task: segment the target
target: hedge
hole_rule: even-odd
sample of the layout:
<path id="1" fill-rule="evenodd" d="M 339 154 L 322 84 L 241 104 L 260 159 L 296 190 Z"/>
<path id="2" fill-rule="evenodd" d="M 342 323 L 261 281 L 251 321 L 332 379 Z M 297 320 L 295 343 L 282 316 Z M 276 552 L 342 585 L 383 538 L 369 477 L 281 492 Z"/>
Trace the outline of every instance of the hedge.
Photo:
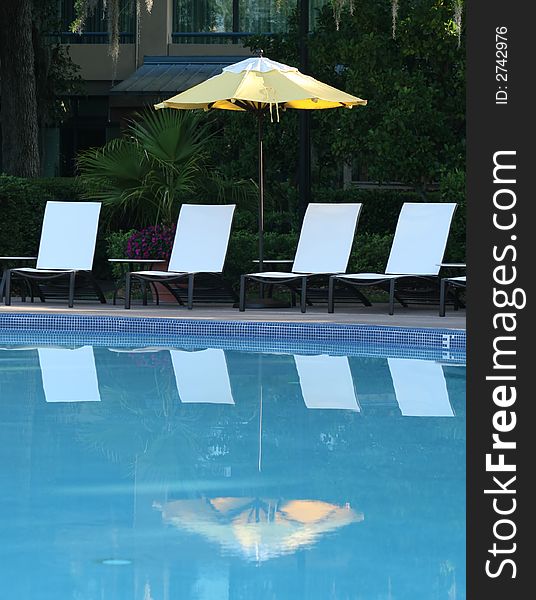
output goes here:
<path id="1" fill-rule="evenodd" d="M 49 200 L 79 200 L 82 191 L 80 182 L 74 178 L 24 179 L 0 175 L 0 255 L 31 255 L 37 252 L 45 203 Z M 403 203 L 423 201 L 423 197 L 416 193 L 377 189 L 373 190 L 351 189 L 347 190 L 325 189 L 314 189 L 312 197 L 314 202 L 359 202 L 363 203 L 357 234 L 349 264 L 349 271 L 384 271 L 399 211 Z M 239 207 L 236 213 L 226 263 L 226 275 L 230 282 L 236 285 L 240 274 L 254 270 L 255 266 L 252 261 L 258 257 L 257 226 L 257 213 Z M 458 205 L 445 257 L 449 261 L 460 262 L 465 261 L 465 180 L 463 172 L 454 172 L 446 175 L 441 182 L 440 191 L 426 196 L 426 201 L 455 201 Z M 275 259 L 293 259 L 296 249 L 300 226 L 296 211 L 268 211 L 265 217 L 265 257 Z M 112 274 L 107 262 L 108 254 L 107 245 L 117 253 L 117 243 L 109 244 L 110 232 L 104 211 L 97 242 L 95 261 L 95 271 L 98 277 L 111 278 Z M 123 223 L 123 229 L 129 229 L 128 223 Z M 287 202 L 286 207 L 292 207 L 294 202 Z"/>

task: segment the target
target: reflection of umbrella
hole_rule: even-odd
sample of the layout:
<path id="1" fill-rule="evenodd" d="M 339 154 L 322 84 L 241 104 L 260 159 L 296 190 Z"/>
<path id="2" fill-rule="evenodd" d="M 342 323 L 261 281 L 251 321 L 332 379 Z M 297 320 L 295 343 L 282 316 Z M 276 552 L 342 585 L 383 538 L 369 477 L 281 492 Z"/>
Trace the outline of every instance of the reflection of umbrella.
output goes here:
<path id="1" fill-rule="evenodd" d="M 322 535 L 352 523 L 364 520 L 363 513 L 356 512 L 347 505 L 343 507 L 318 500 L 294 500 L 286 501 L 271 499 L 226 497 L 210 499 L 208 498 L 171 501 L 162 506 L 156 506 L 161 510 L 164 521 L 186 531 L 201 534 L 211 541 L 218 543 L 227 551 L 239 554 L 246 559 L 259 562 L 294 552 L 302 548 L 312 546 Z"/>
<path id="2" fill-rule="evenodd" d="M 155 106 L 155 108 L 200 109 L 208 110 L 213 109 L 248 111 L 255 113 L 258 118 L 259 178 L 259 270 L 263 271 L 263 238 L 264 226 L 263 221 L 264 203 L 263 156 L 262 146 L 263 140 L 263 117 L 268 111 L 273 120 L 274 114 L 279 120 L 279 109 L 289 108 L 311 110 L 365 105 L 367 101 L 348 94 L 301 73 L 296 68 L 260 57 L 249 58 L 224 68 L 223 72 Z"/>

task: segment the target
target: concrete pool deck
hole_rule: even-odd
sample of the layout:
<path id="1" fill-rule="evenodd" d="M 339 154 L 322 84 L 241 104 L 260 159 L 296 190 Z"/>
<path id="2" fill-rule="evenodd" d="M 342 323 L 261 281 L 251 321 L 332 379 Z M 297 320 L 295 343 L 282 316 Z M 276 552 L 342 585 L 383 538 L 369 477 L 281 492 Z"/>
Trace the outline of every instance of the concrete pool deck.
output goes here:
<path id="1" fill-rule="evenodd" d="M 241 312 L 229 305 L 197 304 L 191 311 L 176 304 L 147 305 L 134 304 L 130 310 L 125 310 L 122 304 L 115 305 L 78 301 L 72 309 L 68 308 L 65 302 L 22 302 L 14 299 L 11 306 L 0 305 L 0 314 L 58 314 L 158 318 L 189 319 L 213 321 L 241 321 L 310 323 L 357 324 L 415 328 L 466 329 L 466 310 L 453 311 L 451 308 L 443 318 L 438 316 L 438 308 L 434 306 L 422 306 L 396 307 L 394 316 L 389 316 L 387 304 L 379 303 L 371 307 L 353 306 L 341 306 L 334 314 L 328 314 L 326 306 L 310 307 L 304 315 L 298 308 L 274 309 L 251 309 Z"/>

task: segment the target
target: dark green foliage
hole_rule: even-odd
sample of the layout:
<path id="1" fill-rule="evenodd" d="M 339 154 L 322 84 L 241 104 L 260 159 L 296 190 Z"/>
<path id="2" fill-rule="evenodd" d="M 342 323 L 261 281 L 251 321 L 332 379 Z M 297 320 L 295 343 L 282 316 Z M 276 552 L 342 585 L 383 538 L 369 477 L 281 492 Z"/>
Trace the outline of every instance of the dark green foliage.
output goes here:
<path id="1" fill-rule="evenodd" d="M 445 262 L 466 262 L 466 192 L 465 173 L 462 169 L 446 173 L 440 181 L 440 191 L 441 201 L 448 202 L 454 202 L 458 205 L 455 213 L 445 254 Z M 460 271 L 454 273 L 454 275 L 459 275 Z"/>
<path id="2" fill-rule="evenodd" d="M 258 239 L 257 235 L 248 231 L 240 231 L 233 227 L 226 260 L 225 275 L 228 281 L 233 285 L 237 285 L 241 274 L 254 272 L 258 270 L 258 265 L 252 261 L 258 259 Z M 298 233 L 278 233 L 266 230 L 264 238 L 264 255 L 266 259 L 288 259 L 293 260 L 298 242 Z"/>
<path id="3" fill-rule="evenodd" d="M 439 201 L 438 193 L 429 193 L 424 197 L 420 193 L 393 190 L 389 189 L 362 189 L 356 188 L 344 189 L 335 189 L 326 188 L 313 190 L 313 202 L 357 202 L 363 204 L 358 227 L 361 232 L 385 234 L 394 231 L 400 210 L 404 202 L 435 202 Z"/>
<path id="4" fill-rule="evenodd" d="M 308 72 L 319 80 L 368 100 L 368 106 L 351 109 L 312 111 L 313 180 L 316 184 L 340 186 L 341 165 L 345 161 L 356 160 L 360 179 L 383 182 L 396 181 L 424 189 L 431 183 L 439 181 L 442 171 L 463 168 L 465 151 L 465 32 L 461 31 L 461 44 L 458 48 L 458 32 L 453 20 L 454 0 L 411 0 L 399 3 L 396 37 L 392 36 L 391 3 L 355 0 L 353 13 L 343 12 L 338 30 L 330 3 L 320 11 L 315 32 L 308 37 L 310 63 Z M 296 111 L 289 110 L 281 115 L 280 122 L 266 127 L 266 166 L 270 182 L 272 174 L 281 180 L 295 179 L 298 141 Z M 298 66 L 299 39 L 295 17 L 287 34 L 269 37 L 259 35 L 249 41 L 251 48 L 262 47 L 270 58 Z M 228 148 L 239 148 L 240 165 L 244 170 L 248 154 L 254 160 L 254 138 L 248 122 L 237 126 L 247 128 L 247 136 L 234 136 L 236 123 L 243 115 L 231 115 L 236 119 L 226 129 Z"/>
<path id="5" fill-rule="evenodd" d="M 29 180 L 0 175 L 0 255 L 34 255 L 38 248 L 44 207 L 47 200 L 79 200 L 82 194 L 82 182 L 76 179 L 58 178 Z M 317 202 L 363 202 L 363 207 L 358 226 L 358 231 L 349 263 L 349 271 L 377 271 L 382 272 L 385 268 L 400 208 L 403 202 L 418 202 L 423 198 L 415 193 L 392 190 L 362 190 L 358 189 L 340 190 L 318 188 L 314 190 L 313 199 Z M 239 206 L 235 214 L 225 270 L 228 281 L 236 285 L 240 274 L 253 271 L 257 268 L 253 262 L 258 256 L 257 213 L 248 206 Z M 445 259 L 454 262 L 465 262 L 465 178 L 463 170 L 445 174 L 441 181 L 440 192 L 427 195 L 426 201 L 457 201 L 458 206 L 450 237 Z M 265 257 L 272 259 L 294 259 L 300 228 L 296 212 L 286 211 L 271 211 L 265 214 Z M 103 206 L 95 260 L 96 273 L 101 277 L 108 278 L 115 276 L 106 259 L 125 257 L 125 244 L 131 232 L 114 228 L 110 233 L 110 215 Z"/>
<path id="6" fill-rule="evenodd" d="M 62 178 L 25 179 L 0 174 L 0 255 L 35 255 L 38 249 L 42 222 L 45 205 L 47 200 L 79 200 L 81 191 L 80 184 L 74 179 Z"/>
<path id="7" fill-rule="evenodd" d="M 356 236 L 349 263 L 348 272 L 370 272 L 383 273 L 385 270 L 393 238 L 393 233 L 378 234 L 380 233 L 359 232 Z"/>

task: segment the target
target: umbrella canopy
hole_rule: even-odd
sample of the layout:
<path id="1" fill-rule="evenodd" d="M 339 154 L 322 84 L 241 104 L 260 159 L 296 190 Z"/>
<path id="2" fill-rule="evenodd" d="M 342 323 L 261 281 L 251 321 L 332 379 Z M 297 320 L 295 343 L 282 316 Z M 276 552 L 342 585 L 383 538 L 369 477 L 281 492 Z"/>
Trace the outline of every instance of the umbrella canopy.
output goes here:
<path id="1" fill-rule="evenodd" d="M 249 58 L 224 68 L 221 73 L 181 93 L 155 105 L 156 109 L 166 108 L 183 109 L 200 109 L 207 110 L 216 109 L 254 112 L 258 116 L 259 132 L 258 138 L 259 158 L 259 270 L 263 271 L 264 196 L 263 155 L 263 130 L 262 123 L 264 114 L 269 112 L 273 121 L 274 114 L 279 121 L 279 110 L 291 109 L 314 110 L 367 105 L 367 101 L 339 90 L 301 73 L 297 68 L 273 61 L 263 56 Z"/>
<path id="2" fill-rule="evenodd" d="M 154 505 L 161 511 L 164 522 L 193 533 L 201 534 L 211 541 L 219 544 L 227 551 L 241 556 L 247 560 L 259 562 L 294 552 L 302 548 L 310 547 L 323 535 L 350 524 L 365 520 L 363 514 L 355 511 L 348 506 L 343 507 L 320 500 L 299 499 L 286 501 L 273 499 L 225 497 L 181 500 L 170 501 L 162 506 Z"/>
<path id="3" fill-rule="evenodd" d="M 215 76 L 155 106 L 157 108 L 198 109 L 216 109 L 244 111 L 249 110 L 264 110 L 273 107 L 313 110 L 366 105 L 367 101 L 344 92 L 301 73 L 297 68 L 282 64 L 264 57 L 249 58 L 224 68 L 221 74 Z"/>

